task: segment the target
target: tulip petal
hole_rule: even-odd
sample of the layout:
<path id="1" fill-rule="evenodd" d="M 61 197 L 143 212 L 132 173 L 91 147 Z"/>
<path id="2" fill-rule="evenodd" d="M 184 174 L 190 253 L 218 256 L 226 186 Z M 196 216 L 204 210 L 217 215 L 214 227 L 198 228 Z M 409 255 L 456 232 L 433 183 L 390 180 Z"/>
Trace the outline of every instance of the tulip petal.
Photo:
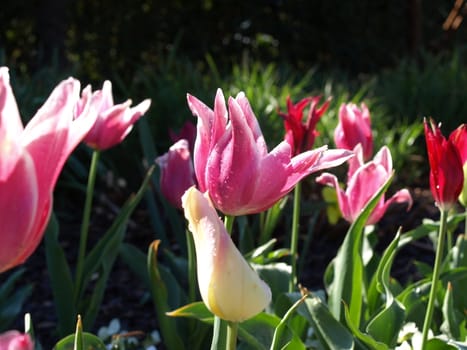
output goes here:
<path id="1" fill-rule="evenodd" d="M 198 281 L 201 296 L 207 307 L 216 315 L 225 320 L 236 322 L 240 322 L 252 317 L 262 311 L 269 303 L 271 299 L 271 291 L 248 264 L 235 246 L 212 205 L 207 194 L 204 195 L 193 187 L 186 192 L 182 198 L 183 207 L 185 211 L 185 216 L 189 223 L 189 228 L 193 235 L 196 250 Z"/>
<path id="2" fill-rule="evenodd" d="M 48 192 L 55 184 L 59 174 L 66 160 L 70 154 L 68 135 L 70 126 L 72 122 L 74 109 L 79 97 L 79 81 L 70 78 L 57 86 L 44 104 L 26 126 L 23 135 L 22 142 L 30 154 L 35 163 L 38 181 L 40 188 L 40 197 L 44 196 L 43 191 Z"/>
<path id="3" fill-rule="evenodd" d="M 17 140 L 20 136 L 23 130 L 23 125 L 20 116 L 18 108 L 10 83 L 9 71 L 7 67 L 0 67 L 0 130 L 8 130 L 8 135 L 10 139 Z M 1 135 L 3 140 L 4 135 Z"/>
<path id="4" fill-rule="evenodd" d="M 24 151 L 18 160 L 7 181 L 0 181 L 0 211 L 2 219 L 2 228 L 0 250 L 0 272 L 4 271 L 22 262 L 22 258 L 23 252 L 29 242 L 30 237 L 29 233 L 33 231 L 39 203 L 38 185 L 35 174 L 34 162 L 28 153 Z"/>
<path id="5" fill-rule="evenodd" d="M 215 100 L 215 108 L 216 113 L 195 97 L 189 94 L 187 96 L 188 105 L 193 114 L 198 117 L 197 124 L 197 134 L 194 149 L 194 159 L 195 171 L 199 187 L 203 192 L 207 190 L 207 180 L 204 176 L 210 152 L 223 133 L 227 123 L 227 111 L 224 98 L 220 88 L 217 92 Z"/>
<path id="6" fill-rule="evenodd" d="M 346 193 L 340 188 L 338 180 L 336 176 L 332 174 L 328 173 L 324 173 L 316 178 L 316 182 L 320 184 L 325 185 L 332 187 L 336 189 L 336 193 L 339 206 L 342 216 L 348 221 L 352 220 L 351 204 L 349 203 L 349 199 Z"/>

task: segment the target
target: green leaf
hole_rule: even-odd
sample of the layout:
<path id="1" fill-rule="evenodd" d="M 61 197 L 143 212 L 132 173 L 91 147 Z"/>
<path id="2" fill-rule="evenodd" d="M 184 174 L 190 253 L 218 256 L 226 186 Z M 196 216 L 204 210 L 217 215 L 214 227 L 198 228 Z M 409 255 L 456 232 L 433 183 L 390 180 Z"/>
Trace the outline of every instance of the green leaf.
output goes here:
<path id="1" fill-rule="evenodd" d="M 73 331 L 77 314 L 76 306 L 70 298 L 74 293 L 74 285 L 71 276 L 70 268 L 66 259 L 66 255 L 58 241 L 59 228 L 58 223 L 54 214 L 52 215 L 44 236 L 46 258 L 55 307 L 57 313 L 58 323 L 57 327 L 59 335 L 63 336 Z"/>
<path id="2" fill-rule="evenodd" d="M 282 318 L 277 326 L 276 326 L 272 342 L 270 349 L 273 350 L 278 350 L 281 342 L 289 319 L 292 315 L 297 309 L 304 301 L 307 296 L 305 295 L 293 303 L 293 304 L 287 311 Z"/>
<path id="3" fill-rule="evenodd" d="M 449 344 L 442 340 L 435 338 L 429 340 L 426 344 L 425 350 L 448 350 L 463 349 L 463 347 L 459 347 L 452 345 Z"/>
<path id="4" fill-rule="evenodd" d="M 277 239 L 274 238 L 257 247 L 252 251 L 248 253 L 244 254 L 245 259 L 249 260 L 250 262 L 257 263 L 261 263 L 256 260 L 262 261 L 264 259 L 264 255 L 266 255 L 273 247 L 277 242 Z"/>
<path id="5" fill-rule="evenodd" d="M 165 313 L 169 316 L 174 317 L 185 317 L 197 319 L 201 321 L 209 324 L 213 324 L 214 316 L 207 308 L 203 302 L 199 301 L 185 305 L 175 310 Z"/>
<path id="6" fill-rule="evenodd" d="M 175 329 L 179 329 L 175 320 L 167 316 L 167 311 L 169 310 L 168 299 L 168 291 L 165 283 L 161 276 L 157 259 L 158 248 L 160 241 L 154 241 L 149 247 L 147 264 L 147 268 L 149 272 L 149 276 L 151 289 L 151 293 L 156 311 L 157 316 L 162 337 L 167 348 L 172 350 L 176 350 L 184 348 L 184 344 L 178 332 L 174 332 Z"/>
<path id="7" fill-rule="evenodd" d="M 241 341 L 239 348 L 239 350 L 259 349 L 264 350 L 268 348 L 272 341 L 275 329 L 280 322 L 280 318 L 275 315 L 263 312 L 262 312 L 257 315 L 239 324 L 238 336 Z"/>
<path id="8" fill-rule="evenodd" d="M 464 277 L 460 278 L 456 281 L 451 281 L 453 290 L 453 306 L 456 311 L 460 312 L 464 312 L 464 310 L 467 310 L 467 293 L 463 292 L 467 290 L 467 272 Z M 450 269 L 453 269 L 467 266 L 467 240 L 465 234 L 460 234 L 457 239 L 456 244 L 452 249 L 452 261 L 450 265 Z"/>
<path id="9" fill-rule="evenodd" d="M 266 265 L 262 265 L 252 264 L 251 266 L 266 283 L 270 287 L 272 294 L 272 303 L 275 304 L 277 296 L 287 292 L 290 279 L 291 269 L 290 265 L 281 262 L 279 263 L 271 263 Z"/>
<path id="10" fill-rule="evenodd" d="M 304 316 L 310 323 L 312 325 L 323 345 L 330 349 L 354 349 L 354 340 L 352 336 L 348 331 L 331 313 L 327 306 L 323 303 L 319 297 L 310 297 L 306 299 L 304 305 L 298 308 L 298 313 Z"/>
<path id="11" fill-rule="evenodd" d="M 77 303 L 83 298 L 86 288 L 92 277 L 97 274 L 98 278 L 92 290 L 91 297 L 86 305 L 81 306 L 85 326 L 91 328 L 95 320 L 103 298 L 108 279 L 114 263 L 118 254 L 126 232 L 126 225 L 133 211 L 139 203 L 145 193 L 153 171 L 155 167 L 151 167 L 148 171 L 144 180 L 141 186 L 136 194 L 126 202 L 121 211 L 109 229 L 89 253 L 86 257 L 84 264 L 83 275 L 83 282 L 79 290 L 75 294 Z"/>
<path id="12" fill-rule="evenodd" d="M 105 344 L 96 336 L 90 333 L 84 332 L 82 334 L 82 349 L 89 350 L 106 350 Z M 53 350 L 75 350 L 75 334 L 72 334 L 62 339 L 54 346 Z"/>
<path id="13" fill-rule="evenodd" d="M 153 171 L 155 167 L 151 167 L 148 171 L 144 180 L 138 191 L 132 198 L 128 199 L 121 209 L 119 214 L 105 234 L 88 254 L 86 257 L 84 267 L 84 274 L 82 290 L 77 294 L 78 300 L 82 298 L 82 294 L 87 284 L 91 279 L 94 273 L 99 267 L 103 260 L 110 258 L 105 252 L 112 251 L 117 247 L 116 255 L 117 253 L 123 237 L 122 236 L 126 230 L 122 229 L 126 226 L 127 222 L 133 211 L 139 203 L 145 193 Z"/>
<path id="14" fill-rule="evenodd" d="M 367 346 L 370 350 L 387 350 L 390 348 L 386 344 L 376 341 L 371 335 L 361 332 L 358 325 L 354 324 L 350 316 L 348 308 L 345 305 L 345 319 L 346 323 L 350 330 L 357 339 Z"/>
<path id="15" fill-rule="evenodd" d="M 383 343 L 394 349 L 396 344 L 398 334 L 404 323 L 405 317 L 405 307 L 396 299 L 395 299 L 391 290 L 390 279 L 390 273 L 392 265 L 397 249 L 400 234 L 400 230 L 396 235 L 394 239 L 385 251 L 376 272 L 376 285 L 375 289 L 379 290 L 384 289 L 384 299 L 386 300 L 385 307 L 377 315 L 372 318 L 367 326 L 366 330 L 375 340 Z"/>
<path id="16" fill-rule="evenodd" d="M 264 220 L 261 221 L 260 232 L 260 236 L 258 242 L 260 245 L 264 244 L 270 240 L 273 233 L 281 217 L 284 208 L 287 202 L 288 198 L 286 195 L 282 199 L 277 202 L 270 208 L 266 211 Z"/>
<path id="17" fill-rule="evenodd" d="M 445 334 L 451 339 L 460 339 L 461 328 L 458 328 L 466 325 L 462 325 L 462 319 L 458 313 L 459 313 L 454 307 L 453 289 L 452 285 L 449 281 L 448 283 L 442 308 L 442 312 L 444 321 L 441 326 L 441 331 Z"/>
<path id="18" fill-rule="evenodd" d="M 345 319 L 344 303 L 349 309 L 349 316 L 352 320 L 352 324 L 359 325 L 361 318 L 363 294 L 363 281 L 364 277 L 363 268 L 363 263 L 361 254 L 362 248 L 362 236 L 367 219 L 382 197 L 389 186 L 394 175 L 391 175 L 369 202 L 350 227 L 342 244 L 338 251 L 337 255 L 332 263 L 334 268 L 332 284 L 329 289 L 329 308 L 331 312 L 342 323 Z"/>
<path id="19" fill-rule="evenodd" d="M 78 320 L 76 326 L 75 337 L 74 346 L 74 350 L 84 350 L 83 333 L 82 325 L 80 316 L 78 314 Z"/>
<path id="20" fill-rule="evenodd" d="M 123 243 L 120 247 L 120 256 L 134 274 L 138 276 L 143 283 L 149 288 L 150 284 L 148 272 L 147 267 L 147 255 L 135 246 L 131 244 L 127 243 Z"/>
<path id="21" fill-rule="evenodd" d="M 20 268 L 15 271 L 4 281 L 0 282 L 0 332 L 8 330 L 10 325 L 17 317 L 21 312 L 24 303 L 31 294 L 33 289 L 33 285 L 29 283 L 20 287 L 16 285 L 26 269 Z"/>

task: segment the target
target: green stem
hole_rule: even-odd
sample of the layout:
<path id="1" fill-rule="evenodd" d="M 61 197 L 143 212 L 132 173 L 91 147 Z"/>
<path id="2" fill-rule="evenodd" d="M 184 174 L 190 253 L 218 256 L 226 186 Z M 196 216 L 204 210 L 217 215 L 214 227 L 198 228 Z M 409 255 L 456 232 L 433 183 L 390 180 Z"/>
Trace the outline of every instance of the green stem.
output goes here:
<path id="1" fill-rule="evenodd" d="M 291 264 L 291 276 L 289 282 L 289 292 L 293 292 L 297 283 L 297 258 L 298 252 L 297 252 L 299 229 L 300 210 L 301 194 L 301 184 L 302 183 L 298 182 L 294 190 L 293 216 L 292 223 L 291 240 L 290 244 Z"/>
<path id="2" fill-rule="evenodd" d="M 464 237 L 466 237 L 467 235 L 467 208 L 466 206 L 465 213 L 464 228 Z"/>
<path id="3" fill-rule="evenodd" d="M 233 225 L 235 217 L 235 216 L 226 215 L 224 218 L 224 224 L 226 229 L 229 234 L 229 236 L 232 232 Z"/>
<path id="4" fill-rule="evenodd" d="M 75 277 L 75 302 L 77 302 L 80 295 L 80 291 L 82 287 L 83 272 L 83 268 L 87 242 L 91 212 L 95 183 L 97 172 L 97 167 L 100 155 L 100 151 L 94 149 L 92 156 L 92 158 L 88 178 L 88 180 L 85 203 L 82 220 L 80 238 L 79 247 L 76 270 Z"/>
<path id="5" fill-rule="evenodd" d="M 193 237 L 190 232 L 186 232 L 187 241 L 188 263 L 188 278 L 189 284 L 188 289 L 188 293 L 189 303 L 194 302 L 196 298 L 196 284 L 197 280 L 196 267 L 196 259 L 194 243 Z"/>
<path id="6" fill-rule="evenodd" d="M 221 342 L 226 339 L 221 337 L 221 335 L 225 335 L 226 323 L 226 321 L 224 321 L 217 316 L 214 316 L 213 333 L 211 345 L 210 350 L 217 350 L 221 348 L 225 348 Z"/>
<path id="7" fill-rule="evenodd" d="M 425 318 L 423 326 L 422 339 L 421 349 L 424 350 L 427 342 L 428 334 L 432 320 L 434 308 L 436 294 L 442 260 L 444 245 L 446 238 L 447 224 L 447 210 L 441 209 L 439 234 L 434 265 L 432 278 L 432 282 L 429 297 Z"/>
<path id="8" fill-rule="evenodd" d="M 226 339 L 227 337 L 226 346 L 226 350 L 235 350 L 236 348 L 237 341 L 238 327 L 238 323 L 236 322 L 230 322 L 230 320 L 227 324 L 227 334 Z"/>

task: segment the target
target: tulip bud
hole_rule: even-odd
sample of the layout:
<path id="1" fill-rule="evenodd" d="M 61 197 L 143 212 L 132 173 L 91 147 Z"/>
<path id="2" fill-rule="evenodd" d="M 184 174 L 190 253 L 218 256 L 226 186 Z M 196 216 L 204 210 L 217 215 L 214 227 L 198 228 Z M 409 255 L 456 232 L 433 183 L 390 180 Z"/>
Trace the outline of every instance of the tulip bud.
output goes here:
<path id="1" fill-rule="evenodd" d="M 344 149 L 353 150 L 359 143 L 362 146 L 363 154 L 365 160 L 370 159 L 373 151 L 373 140 L 370 115 L 369 111 L 366 105 L 362 103 L 360 108 L 356 105 L 352 103 L 347 104 L 342 104 L 339 110 L 339 122 L 334 133 L 334 140 L 337 147 Z"/>
<path id="2" fill-rule="evenodd" d="M 181 139 L 171 146 L 168 152 L 156 159 L 156 163 L 160 166 L 161 170 L 160 183 L 161 191 L 168 201 L 177 208 L 181 208 L 181 197 L 187 189 L 195 184 L 195 176 L 188 143 L 186 139 Z"/>
<path id="3" fill-rule="evenodd" d="M 434 120 L 426 121 L 425 119 L 424 123 L 426 144 L 430 168 L 430 189 L 437 204 L 441 209 L 448 210 L 452 207 L 457 200 L 462 190 L 464 182 L 463 166 L 461 157 L 454 134 L 447 139 L 441 134 L 440 126 L 435 124 Z"/>
<path id="4" fill-rule="evenodd" d="M 197 258 L 197 271 L 199 288 L 203 300 L 210 311 L 222 319 L 234 322 L 241 322 L 254 316 L 263 310 L 269 303 L 271 299 L 271 292 L 266 283 L 262 281 L 256 273 L 249 265 L 235 246 L 211 203 L 207 194 L 203 194 L 193 186 L 185 192 L 182 198 L 182 205 L 189 224 L 189 228 L 193 235 Z"/>

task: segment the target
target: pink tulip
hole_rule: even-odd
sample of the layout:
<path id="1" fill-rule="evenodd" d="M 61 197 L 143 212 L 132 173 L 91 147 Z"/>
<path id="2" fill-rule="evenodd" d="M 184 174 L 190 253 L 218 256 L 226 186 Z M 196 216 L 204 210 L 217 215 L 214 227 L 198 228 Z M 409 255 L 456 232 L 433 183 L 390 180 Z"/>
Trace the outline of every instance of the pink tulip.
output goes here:
<path id="1" fill-rule="evenodd" d="M 360 108 L 352 103 L 347 104 L 342 104 L 339 110 L 339 122 L 334 133 L 334 140 L 337 147 L 350 150 L 353 150 L 358 143 L 362 145 L 364 159 L 367 160 L 371 158 L 373 150 L 373 139 L 371 127 L 370 113 L 366 105 L 362 103 Z"/>
<path id="2" fill-rule="evenodd" d="M 257 213 L 267 209 L 293 189 L 297 182 L 313 172 L 341 164 L 352 156 L 352 152 L 344 150 L 328 150 L 324 147 L 302 153 L 292 157 L 291 146 L 284 140 L 269 153 L 257 120 L 244 93 L 239 93 L 236 98 L 229 97 L 227 109 L 223 93 L 219 88 L 216 95 L 213 111 L 192 95 L 187 96 L 190 109 L 198 118 L 194 157 L 194 165 L 199 188 L 203 192 L 208 191 L 215 206 L 224 213 L 230 215 L 240 215 Z"/>
<path id="3" fill-rule="evenodd" d="M 161 170 L 160 183 L 162 193 L 171 204 L 178 208 L 182 208 L 181 198 L 187 189 L 196 184 L 194 171 L 190 153 L 188 141 L 184 139 L 181 139 L 171 146 L 168 152 L 156 159 L 156 163 L 160 166 Z"/>
<path id="4" fill-rule="evenodd" d="M 105 81 L 102 90 L 98 90 L 93 93 L 91 99 L 91 106 L 97 111 L 98 115 L 97 121 L 83 141 L 91 147 L 100 150 L 105 150 L 119 144 L 131 131 L 135 122 L 149 109 L 151 103 L 148 98 L 134 107 L 130 108 L 132 101 L 128 100 L 123 103 L 115 105 L 113 101 L 112 86 L 110 81 Z"/>
<path id="5" fill-rule="evenodd" d="M 33 350 L 35 345 L 28 334 L 23 334 L 17 331 L 13 330 L 12 331 L 8 331 L 4 333 L 0 334 L 0 350 Z"/>
<path id="6" fill-rule="evenodd" d="M 24 262 L 32 253 L 40 242 L 52 209 L 52 193 L 58 177 L 67 159 L 95 122 L 96 114 L 91 111 L 86 103 L 78 106 L 80 86 L 79 81 L 70 78 L 60 83 L 24 129 L 10 84 L 8 68 L 2 67 L 0 71 L 0 219 L 2 231 L 0 237 L 0 273 Z M 88 94 L 83 91 L 83 99 Z"/>
<path id="7" fill-rule="evenodd" d="M 345 191 L 340 188 L 338 180 L 334 174 L 324 173 L 316 179 L 318 183 L 336 188 L 337 196 L 339 206 L 344 219 L 351 223 L 357 218 L 369 201 L 377 192 L 392 174 L 392 158 L 389 149 L 385 146 L 377 153 L 372 161 L 365 163 L 363 161 L 361 146 L 357 146 L 355 151 L 360 154 L 350 160 L 350 167 L 355 170 L 349 173 L 349 177 L 347 181 L 347 188 Z M 408 203 L 408 209 L 412 204 L 412 199 L 410 193 L 405 188 L 396 193 L 387 201 L 383 197 L 371 214 L 366 224 L 371 225 L 377 223 L 382 217 L 389 206 L 393 203 Z"/>

